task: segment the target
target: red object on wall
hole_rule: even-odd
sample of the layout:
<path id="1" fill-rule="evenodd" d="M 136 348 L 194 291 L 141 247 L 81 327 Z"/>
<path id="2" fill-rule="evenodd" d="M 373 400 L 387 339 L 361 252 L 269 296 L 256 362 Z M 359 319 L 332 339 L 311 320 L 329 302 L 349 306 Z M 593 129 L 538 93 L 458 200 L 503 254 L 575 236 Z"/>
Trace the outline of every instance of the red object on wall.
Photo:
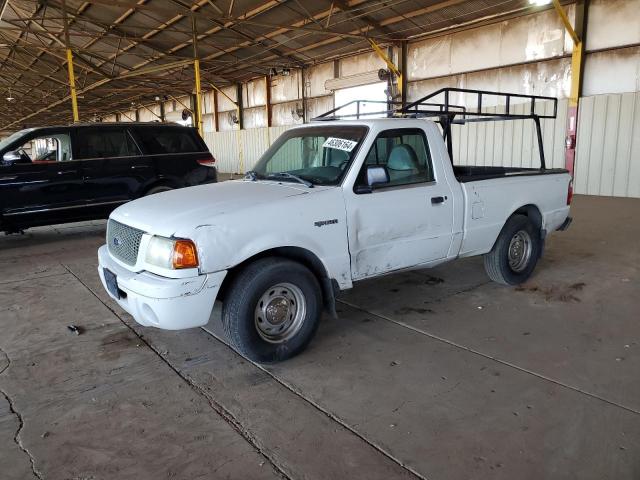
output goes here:
<path id="1" fill-rule="evenodd" d="M 567 134 L 565 148 L 565 167 L 573 177 L 574 174 L 575 159 L 576 147 L 578 106 L 570 106 L 568 109 Z"/>

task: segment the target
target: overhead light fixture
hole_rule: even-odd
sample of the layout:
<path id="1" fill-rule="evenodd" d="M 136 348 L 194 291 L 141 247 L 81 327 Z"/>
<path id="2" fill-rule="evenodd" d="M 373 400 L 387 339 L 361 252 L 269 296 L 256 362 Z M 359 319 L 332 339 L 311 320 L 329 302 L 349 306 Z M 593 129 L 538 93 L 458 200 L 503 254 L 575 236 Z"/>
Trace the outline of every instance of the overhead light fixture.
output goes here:
<path id="1" fill-rule="evenodd" d="M 551 4 L 552 0 L 529 0 L 529 3 L 534 6 L 543 6 Z"/>

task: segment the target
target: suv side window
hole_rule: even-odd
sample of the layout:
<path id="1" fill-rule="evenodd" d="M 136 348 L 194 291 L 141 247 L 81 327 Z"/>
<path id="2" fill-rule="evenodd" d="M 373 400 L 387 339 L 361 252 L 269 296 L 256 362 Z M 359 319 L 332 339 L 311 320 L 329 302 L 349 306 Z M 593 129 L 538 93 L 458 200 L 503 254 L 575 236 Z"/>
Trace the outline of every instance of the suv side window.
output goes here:
<path id="1" fill-rule="evenodd" d="M 139 127 L 135 129 L 136 134 L 146 153 L 151 154 L 166 154 L 183 153 L 202 152 L 203 150 L 195 138 L 191 129 L 179 127 L 174 128 L 164 127 Z"/>
<path id="2" fill-rule="evenodd" d="M 31 139 L 16 149 L 21 157 L 19 163 L 24 163 L 59 162 L 66 161 L 71 159 L 71 144 L 69 135 L 66 133 L 59 133 L 39 136 Z"/>
<path id="3" fill-rule="evenodd" d="M 424 133 L 421 129 L 396 129 L 381 132 L 376 139 L 366 157 L 364 168 L 369 165 L 380 165 L 387 168 L 391 182 L 384 186 L 394 186 L 435 181 L 430 153 Z M 364 170 L 360 178 L 364 177 Z"/>
<path id="4" fill-rule="evenodd" d="M 126 130 L 118 128 L 85 128 L 78 130 L 75 141 L 75 145 L 76 159 L 110 158 L 134 156 L 139 155 L 138 150 Z"/>

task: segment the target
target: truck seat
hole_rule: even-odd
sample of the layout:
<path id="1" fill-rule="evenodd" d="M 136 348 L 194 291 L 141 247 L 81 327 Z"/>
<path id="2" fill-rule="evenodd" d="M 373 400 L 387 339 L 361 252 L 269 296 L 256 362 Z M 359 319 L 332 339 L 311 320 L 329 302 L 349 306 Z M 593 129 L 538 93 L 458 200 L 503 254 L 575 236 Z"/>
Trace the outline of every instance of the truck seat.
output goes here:
<path id="1" fill-rule="evenodd" d="M 389 173 L 391 183 L 409 178 L 419 173 L 419 170 L 417 156 L 414 149 L 410 145 L 404 144 L 400 144 L 395 146 L 394 146 L 389 155 L 387 166 Z"/>

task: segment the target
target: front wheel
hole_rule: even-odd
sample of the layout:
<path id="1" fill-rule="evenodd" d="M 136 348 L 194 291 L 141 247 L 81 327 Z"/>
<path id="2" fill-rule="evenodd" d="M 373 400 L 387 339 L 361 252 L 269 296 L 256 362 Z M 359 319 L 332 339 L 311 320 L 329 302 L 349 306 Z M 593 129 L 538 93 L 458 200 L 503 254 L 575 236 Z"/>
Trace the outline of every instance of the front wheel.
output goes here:
<path id="1" fill-rule="evenodd" d="M 527 216 L 517 214 L 510 217 L 500 233 L 492 250 L 484 256 L 485 269 L 491 280 L 506 285 L 517 285 L 526 281 L 532 274 L 542 251 L 542 241 L 540 231 Z"/>
<path id="2" fill-rule="evenodd" d="M 265 258 L 252 263 L 242 270 L 234 280 L 226 296 L 222 312 L 222 321 L 227 338 L 238 351 L 250 359 L 262 363 L 269 363 L 285 360 L 294 356 L 304 350 L 316 332 L 321 314 L 322 304 L 320 287 L 314 275 L 304 266 L 291 260 L 279 258 Z"/>

